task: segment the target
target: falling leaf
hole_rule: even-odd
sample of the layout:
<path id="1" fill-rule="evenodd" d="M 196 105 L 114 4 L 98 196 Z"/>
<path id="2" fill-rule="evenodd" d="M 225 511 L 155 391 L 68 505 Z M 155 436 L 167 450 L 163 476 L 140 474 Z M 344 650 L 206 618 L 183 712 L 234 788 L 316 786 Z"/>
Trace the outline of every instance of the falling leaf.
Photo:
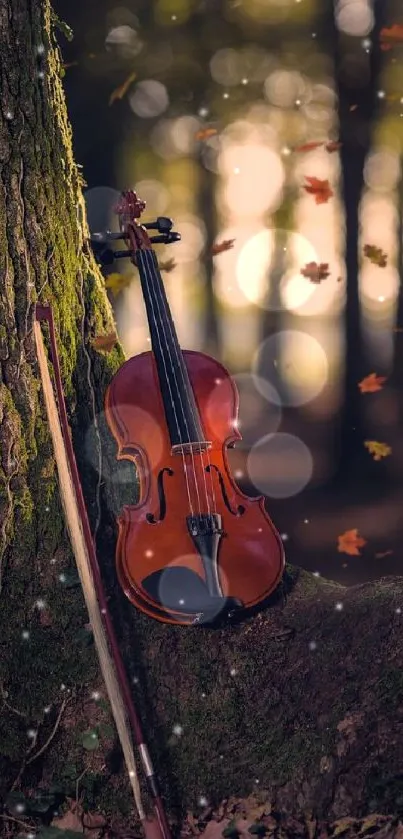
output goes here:
<path id="1" fill-rule="evenodd" d="M 98 336 L 94 337 L 91 341 L 92 346 L 97 350 L 102 350 L 107 352 L 112 350 L 118 340 L 117 332 L 113 332 L 103 336 Z"/>
<path id="2" fill-rule="evenodd" d="M 380 248 L 374 245 L 366 244 L 363 249 L 364 254 L 372 263 L 377 265 L 380 267 L 386 267 L 387 263 L 387 254 Z"/>
<path id="3" fill-rule="evenodd" d="M 224 240 L 220 243 L 213 245 L 211 251 L 211 255 L 214 256 L 219 254 L 232 248 L 235 241 L 235 238 L 230 240 Z"/>
<path id="4" fill-rule="evenodd" d="M 375 558 L 383 558 L 390 555 L 393 555 L 394 551 L 392 550 L 388 550 L 384 552 L 380 552 L 375 554 Z"/>
<path id="5" fill-rule="evenodd" d="M 392 450 L 387 444 L 375 441 L 365 441 L 364 446 L 368 449 L 369 453 L 373 455 L 373 460 L 378 461 L 387 456 L 391 454 Z"/>
<path id="6" fill-rule="evenodd" d="M 175 269 L 177 264 L 174 259 L 175 258 L 171 258 L 165 261 L 166 262 L 161 262 L 159 263 L 159 267 L 160 271 L 164 271 L 168 273 Z"/>
<path id="7" fill-rule="evenodd" d="M 200 140 L 206 140 L 213 136 L 217 134 L 217 129 L 213 128 L 209 127 L 211 128 L 205 128 L 201 129 L 196 133 L 195 138 L 195 139 Z"/>
<path id="8" fill-rule="evenodd" d="M 394 24 L 390 27 L 385 27 L 381 29 L 380 34 L 380 42 L 381 50 L 385 51 L 390 50 L 394 46 L 403 44 L 403 24 Z"/>
<path id="9" fill-rule="evenodd" d="M 130 285 L 132 281 L 132 275 L 125 275 L 117 273 L 110 273 L 105 280 L 105 286 L 111 290 L 113 296 L 117 296 L 122 290 Z"/>
<path id="10" fill-rule="evenodd" d="M 328 263 L 321 263 L 319 264 L 313 261 L 306 264 L 304 268 L 300 270 L 302 275 L 307 278 L 313 283 L 318 284 L 329 276 L 330 272 L 327 270 L 329 267 Z"/>
<path id="11" fill-rule="evenodd" d="M 338 150 L 342 147 L 342 143 L 340 142 L 335 141 L 331 141 L 326 144 L 325 148 L 328 153 L 332 153 L 337 151 Z"/>
<path id="12" fill-rule="evenodd" d="M 358 535 L 358 529 L 354 529 L 348 530 L 344 533 L 338 536 L 338 552 L 342 552 L 351 555 L 361 555 L 359 549 L 365 546 L 368 542 Z"/>
<path id="13" fill-rule="evenodd" d="M 324 145 L 324 141 L 314 141 L 302 145 L 295 148 L 294 149 L 295 152 L 308 152 L 316 149 Z"/>
<path id="14" fill-rule="evenodd" d="M 358 106 L 358 104 L 354 104 L 349 107 L 349 111 L 352 112 L 356 110 L 357 110 Z"/>
<path id="15" fill-rule="evenodd" d="M 322 180 L 315 177 L 305 176 L 305 180 L 309 183 L 303 186 L 304 189 L 315 197 L 316 204 L 327 203 L 330 197 L 332 197 L 334 193 L 330 187 L 328 179 Z"/>
<path id="16" fill-rule="evenodd" d="M 129 75 L 121 85 L 112 91 L 109 100 L 109 106 L 111 106 L 116 100 L 120 100 L 124 97 L 133 81 L 135 80 L 136 76 L 136 72 L 129 73 Z"/>
<path id="17" fill-rule="evenodd" d="M 63 63 L 62 66 L 64 70 L 65 70 L 70 68 L 74 66 L 78 66 L 79 62 L 77 61 L 71 61 L 73 62 Z"/>
<path id="18" fill-rule="evenodd" d="M 387 377 L 379 376 L 375 373 L 372 373 L 367 376 L 360 382 L 358 384 L 361 393 L 371 393 L 376 392 L 381 390 L 385 381 Z"/>

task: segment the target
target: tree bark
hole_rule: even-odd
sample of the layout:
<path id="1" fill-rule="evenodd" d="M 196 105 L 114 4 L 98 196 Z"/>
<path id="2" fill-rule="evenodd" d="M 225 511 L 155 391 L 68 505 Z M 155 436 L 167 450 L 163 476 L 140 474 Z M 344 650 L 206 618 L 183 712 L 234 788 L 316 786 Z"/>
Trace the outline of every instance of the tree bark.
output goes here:
<path id="1" fill-rule="evenodd" d="M 115 517 L 124 502 L 135 503 L 137 490 L 133 476 L 115 465 L 115 445 L 104 429 L 103 396 L 108 382 L 124 357 L 119 347 L 105 356 L 92 350 L 91 337 L 114 329 L 110 306 L 87 244 L 80 176 L 74 163 L 50 7 L 47 0 L 11 0 L 0 5 L 1 108 L 0 113 L 0 340 L 1 379 L 0 386 L 0 551 L 2 574 L 0 604 L 0 799 L 10 809 L 9 792 L 22 792 L 30 801 L 38 788 L 76 796 L 79 782 L 89 806 L 129 815 L 131 795 L 123 773 L 117 771 L 113 741 L 106 734 L 99 751 L 85 752 L 81 737 L 90 726 L 101 724 L 108 712 L 93 692 L 103 690 L 93 648 L 83 641 L 87 619 L 67 540 L 32 337 L 33 302 L 51 302 L 57 327 L 62 371 L 75 447 L 89 513 L 124 652 L 170 813 L 196 806 L 201 795 L 213 802 L 233 794 L 246 794 L 257 782 L 283 811 L 313 810 L 331 817 L 364 812 L 371 807 L 386 812 L 402 812 L 402 787 L 403 647 L 400 628 L 403 578 L 391 578 L 349 589 L 290 568 L 293 585 L 283 611 L 274 596 L 272 608 L 237 627 L 218 631 L 163 626 L 134 611 L 117 587 L 114 573 Z M 46 745 L 40 758 L 28 764 L 30 736 L 37 750 Z"/>

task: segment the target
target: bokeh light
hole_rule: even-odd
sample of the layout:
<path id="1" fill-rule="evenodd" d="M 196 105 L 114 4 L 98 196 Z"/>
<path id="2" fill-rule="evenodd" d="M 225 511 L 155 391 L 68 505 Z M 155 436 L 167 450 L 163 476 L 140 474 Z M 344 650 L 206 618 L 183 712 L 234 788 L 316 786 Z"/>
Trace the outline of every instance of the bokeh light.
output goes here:
<path id="1" fill-rule="evenodd" d="M 270 336 L 263 341 L 256 352 L 252 362 L 252 370 L 257 374 L 256 387 L 260 390 L 261 380 L 270 379 L 275 368 L 280 375 L 286 386 L 287 391 L 283 398 L 284 404 L 296 406 L 309 402 L 317 396 L 326 384 L 328 375 L 328 363 L 326 354 L 318 341 L 306 332 L 295 330 L 283 330 Z M 263 395 L 270 400 L 270 395 L 263 391 Z"/>
<path id="2" fill-rule="evenodd" d="M 152 118 L 158 116 L 166 110 L 169 104 L 169 99 L 166 87 L 159 81 L 150 79 L 142 81 L 135 85 L 134 90 L 128 94 L 128 98 L 130 106 L 133 111 L 137 116 L 145 118 Z"/>
<path id="3" fill-rule="evenodd" d="M 266 435 L 254 445 L 247 458 L 247 470 L 250 478 L 255 487 L 263 494 L 272 498 L 289 498 L 298 494 L 310 481 L 313 471 L 313 461 L 311 453 L 305 443 L 295 435 L 279 432 L 280 433 Z"/>

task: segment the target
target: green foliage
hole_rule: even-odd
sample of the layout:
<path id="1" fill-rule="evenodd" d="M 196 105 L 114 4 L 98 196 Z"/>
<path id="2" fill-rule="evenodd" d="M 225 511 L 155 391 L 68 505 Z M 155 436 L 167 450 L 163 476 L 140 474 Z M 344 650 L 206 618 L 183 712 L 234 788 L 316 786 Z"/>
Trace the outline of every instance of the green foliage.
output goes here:
<path id="1" fill-rule="evenodd" d="M 52 9 L 52 22 L 55 28 L 63 34 L 67 41 L 71 42 L 73 40 L 74 34 L 71 28 L 66 22 L 61 20 Z"/>

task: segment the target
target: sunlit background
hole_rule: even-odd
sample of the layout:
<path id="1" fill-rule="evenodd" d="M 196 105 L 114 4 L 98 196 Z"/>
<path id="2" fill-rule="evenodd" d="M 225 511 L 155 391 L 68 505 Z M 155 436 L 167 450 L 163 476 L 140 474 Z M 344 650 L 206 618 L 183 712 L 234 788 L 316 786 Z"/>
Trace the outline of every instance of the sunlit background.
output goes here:
<path id="1" fill-rule="evenodd" d="M 343 195 L 340 120 L 355 120 L 369 82 L 373 49 L 379 53 L 379 31 L 374 42 L 375 15 L 371 0 L 228 0 L 221 2 L 182 0 L 92 4 L 79 13 L 60 0 L 61 13 L 79 34 L 78 43 L 62 47 L 66 58 L 65 85 L 76 145 L 76 155 L 88 183 L 86 196 L 90 226 L 111 225 L 111 208 L 121 188 L 134 188 L 147 203 L 144 221 L 169 214 L 182 238 L 179 244 L 157 248 L 160 263 L 174 257 L 176 268 L 163 276 L 181 347 L 211 352 L 228 367 L 239 388 L 241 400 L 240 429 L 244 438 L 230 459 L 238 481 L 268 496 L 268 507 L 290 545 L 295 561 L 347 582 L 397 571 L 395 552 L 381 566 L 373 548 L 364 561 L 336 553 L 337 534 L 355 526 L 380 551 L 398 538 L 399 513 L 389 514 L 387 534 L 380 518 L 374 523 L 373 508 L 360 502 L 359 490 L 336 510 L 323 492 L 337 469 L 336 420 L 346 398 L 344 378 L 346 290 L 346 207 Z M 362 329 L 368 370 L 387 377 L 393 370 L 400 284 L 402 187 L 401 160 L 403 133 L 403 49 L 383 50 L 375 89 L 376 111 L 369 132 L 359 207 L 358 255 L 358 286 Z M 127 261 L 112 268 L 133 278 L 113 301 L 120 340 L 128 357 L 151 348 L 140 285 L 133 266 Z M 362 397 L 372 439 L 385 441 L 398 433 L 397 393 L 385 391 L 381 396 Z M 322 204 L 302 188 L 307 176 L 329 181 L 333 195 Z M 322 506 L 322 519 L 312 528 L 312 512 L 304 512 L 304 489 L 317 490 Z M 311 262 L 327 264 L 329 275 L 318 284 L 300 273 Z M 334 61 L 338 61 L 341 81 L 354 95 L 341 114 Z M 367 243 L 387 253 L 386 268 L 371 262 L 362 252 Z M 108 105 L 108 97 L 132 72 L 134 77 L 124 94 Z M 392 477 L 403 465 L 399 445 L 387 465 Z M 386 1 L 389 26 L 399 21 L 399 4 Z M 234 246 L 211 258 L 212 244 L 234 239 Z"/>

